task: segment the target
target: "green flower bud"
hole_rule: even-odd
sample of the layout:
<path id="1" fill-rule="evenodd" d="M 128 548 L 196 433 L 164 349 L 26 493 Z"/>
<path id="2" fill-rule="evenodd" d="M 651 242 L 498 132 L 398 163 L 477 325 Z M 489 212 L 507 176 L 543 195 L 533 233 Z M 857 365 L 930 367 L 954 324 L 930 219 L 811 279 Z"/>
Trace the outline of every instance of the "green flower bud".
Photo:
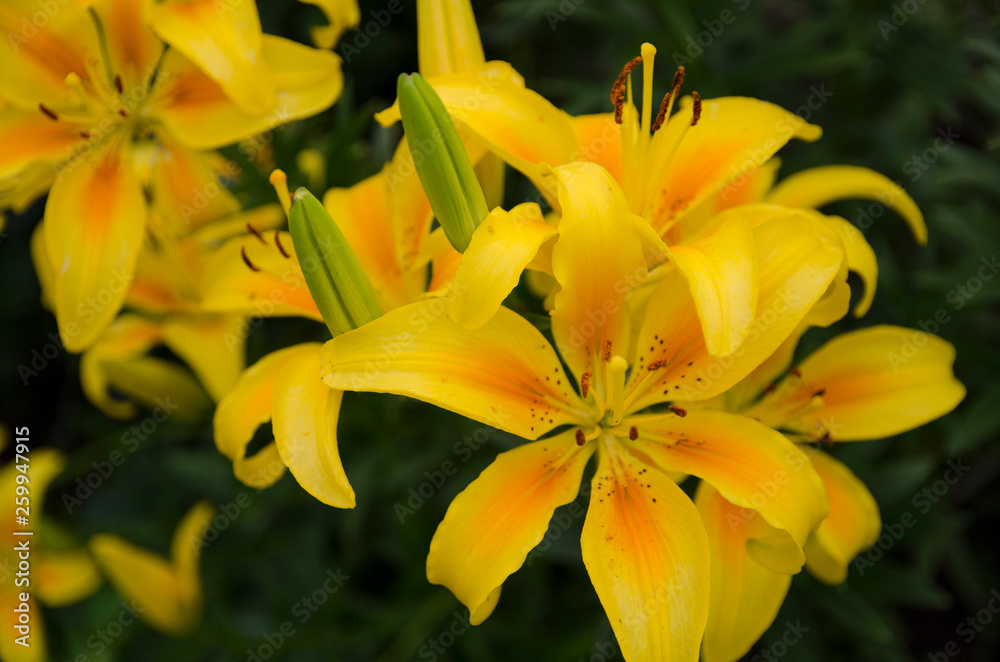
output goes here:
<path id="1" fill-rule="evenodd" d="M 374 287 L 354 252 L 332 217 L 319 200 L 304 188 L 299 188 L 294 195 L 289 213 L 289 229 L 301 267 L 311 294 L 333 337 L 358 327 L 383 315 Z"/>
<path id="2" fill-rule="evenodd" d="M 431 86 L 418 74 L 404 75 L 399 76 L 397 91 L 400 111 L 406 136 L 417 172 L 434 214 L 454 248 L 463 253 L 468 246 L 473 232 L 489 212 L 485 197 L 474 170 L 456 129 L 443 103 Z"/>

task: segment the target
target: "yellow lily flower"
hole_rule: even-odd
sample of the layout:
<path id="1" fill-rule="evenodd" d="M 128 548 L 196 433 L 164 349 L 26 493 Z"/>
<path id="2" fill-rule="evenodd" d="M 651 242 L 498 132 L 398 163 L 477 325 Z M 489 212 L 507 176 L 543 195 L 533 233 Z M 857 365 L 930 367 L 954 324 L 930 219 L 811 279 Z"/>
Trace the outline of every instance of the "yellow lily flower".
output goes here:
<path id="1" fill-rule="evenodd" d="M 608 172 L 594 163 L 574 163 L 553 169 L 562 216 L 550 263 L 559 287 L 552 313 L 553 346 L 528 322 L 505 307 L 475 331 L 454 323 L 435 299 L 404 306 L 326 343 L 320 354 L 325 382 L 331 388 L 393 393 L 414 397 L 533 441 L 499 456 L 451 505 L 431 544 L 427 567 L 429 581 L 447 586 L 469 608 L 471 623 L 480 624 L 496 606 L 503 581 L 523 563 L 529 551 L 542 539 L 555 508 L 575 499 L 586 463 L 596 452 L 598 461 L 582 543 L 585 564 L 627 660 L 696 660 L 708 613 L 709 551 L 705 529 L 694 505 L 672 479 L 678 474 L 693 474 L 716 486 L 733 504 L 757 510 L 766 523 L 749 547 L 756 559 L 779 571 L 794 572 L 804 564 L 803 545 L 828 511 L 821 481 L 802 452 L 782 435 L 743 415 L 668 407 L 685 386 L 709 399 L 738 382 L 786 339 L 839 274 L 844 256 L 838 237 L 807 215 L 761 222 L 752 229 L 760 270 L 760 307 L 742 350 L 722 361 L 709 353 L 688 288 L 677 270 L 669 271 L 656 283 L 644 316 L 631 315 L 631 295 L 647 281 L 644 221 L 631 213 L 623 192 Z M 788 481 L 762 504 L 757 495 L 777 475 Z M 487 232 L 496 219 L 490 216 L 481 225 Z M 572 373 L 564 373 L 556 348 Z"/>
<path id="2" fill-rule="evenodd" d="M 43 528 L 38 525 L 46 489 L 52 479 L 62 471 L 65 462 L 58 452 L 48 449 L 26 450 L 19 441 L 14 451 L 28 457 L 28 462 L 13 462 L 0 469 L 0 495 L 6 515 L 3 520 L 9 527 L 3 535 L 3 549 L 0 553 L 0 607 L 4 614 L 3 634 L 0 638 L 0 658 L 9 662 L 44 662 L 47 658 L 44 624 L 38 602 L 51 606 L 63 606 L 80 601 L 92 594 L 100 584 L 100 577 L 86 550 L 72 549 L 52 549 L 46 546 L 47 537 Z M 25 508 L 15 512 L 17 504 L 27 504 L 31 525 L 26 527 L 14 525 L 16 515 L 23 515 Z M 0 451 L 8 444 L 8 431 L 0 428 Z M 29 631 L 18 630 L 21 614 L 27 614 Z M 28 545 L 27 562 L 18 550 L 24 545 Z M 17 530 L 36 532 L 29 536 L 16 535 Z M 29 433 L 27 429 L 19 428 L 14 431 L 18 435 Z M 18 481 L 19 476 L 27 479 L 24 483 Z M 26 472 L 18 467 L 27 466 Z M 25 564 L 29 568 L 23 573 Z"/>
<path id="3" fill-rule="evenodd" d="M 882 176 L 865 169 L 840 167 L 807 172 L 789 180 L 789 185 L 768 192 L 777 164 L 771 157 L 791 139 L 817 140 L 822 130 L 778 106 L 754 99 L 735 97 L 702 101 L 698 95 L 680 101 L 680 112 L 671 115 L 684 77 L 682 67 L 675 75 L 673 85 L 654 116 L 652 102 L 654 46 L 643 43 L 641 56 L 628 63 L 611 90 L 616 113 L 571 117 L 510 76 L 485 77 L 481 74 L 451 72 L 428 78 L 459 125 L 483 141 L 489 149 L 529 177 L 558 209 L 558 201 L 542 176 L 544 168 L 579 161 L 596 162 L 610 171 L 625 193 L 632 212 L 643 217 L 670 248 L 669 256 L 695 293 L 698 313 L 713 354 L 724 356 L 735 350 L 747 334 L 757 299 L 745 287 L 755 280 L 750 233 L 734 231 L 712 238 L 721 225 L 713 221 L 716 213 L 747 202 L 766 202 L 798 207 L 823 204 L 841 197 L 873 197 L 886 191 L 887 204 L 903 212 L 921 241 L 927 235 L 921 214 L 906 192 Z M 472 315 L 461 300 L 451 310 L 452 319 L 470 326 L 482 323 L 488 314 Z M 643 96 L 641 110 L 633 104 L 631 71 L 641 63 L 643 68 Z M 507 294 L 493 289 L 469 297 L 492 312 Z M 399 116 L 397 104 L 375 117 L 385 126 L 396 122 Z M 507 236 L 499 235 L 488 239 L 497 246 L 489 253 L 504 253 Z M 544 250 L 534 269 L 549 271 Z"/>
<path id="4" fill-rule="evenodd" d="M 172 542 L 170 559 L 165 559 L 112 534 L 98 534 L 90 540 L 90 549 L 101 570 L 124 600 L 134 607 L 133 613 L 161 632 L 174 636 L 186 636 L 201 619 L 203 598 L 198 564 L 205 534 L 215 511 L 209 502 L 201 502 L 192 507 L 179 524 Z"/>
<path id="5" fill-rule="evenodd" d="M 964 398 L 965 388 L 952 373 L 955 351 L 951 343 L 919 331 L 895 326 L 877 326 L 836 336 L 791 370 L 792 355 L 801 331 L 791 336 L 784 346 L 736 387 L 708 402 L 690 403 L 690 407 L 706 407 L 747 415 L 803 444 L 814 440 L 824 443 L 861 441 L 892 436 L 915 428 L 950 412 Z M 712 584 L 709 614 L 702 654 L 705 662 L 730 662 L 741 658 L 772 623 L 790 585 L 791 575 L 762 565 L 748 553 L 747 541 L 761 525 L 759 516 L 733 506 L 708 485 L 702 484 L 695 499 L 708 531 L 712 557 Z M 846 579 L 850 561 L 874 543 L 882 529 L 878 506 L 867 488 L 845 465 L 823 450 L 801 445 L 828 492 L 830 515 L 812 532 L 804 548 L 807 569 L 822 582 L 837 585 Z"/>
<path id="6" fill-rule="evenodd" d="M 300 0 L 305 3 L 315 5 L 322 10 L 329 24 L 325 26 L 318 26 L 311 28 L 311 37 L 315 45 L 320 48 L 333 48 L 339 40 L 343 32 L 358 25 L 360 21 L 360 10 L 356 0 Z"/>
<path id="7" fill-rule="evenodd" d="M 66 4 L 31 35 L 22 35 L 38 5 L 28 0 L 11 0 L 0 7 L 0 26 L 11 38 L 0 43 L 0 66 L 5 72 L 4 96 L 9 105 L 0 110 L 0 135 L 6 147 L 0 159 L 0 185 L 16 205 L 51 186 L 46 212 L 45 249 L 55 269 L 53 305 L 65 347 L 76 353 L 91 345 L 114 318 L 125 299 L 136 269 L 149 208 L 138 171 L 135 141 L 151 136 L 165 153 L 166 170 L 199 163 L 205 157 L 189 151 L 213 149 L 329 107 L 341 92 L 342 80 L 338 56 L 258 32 L 255 3 L 237 3 L 232 23 L 208 1 L 152 3 L 148 0 L 97 0 Z M 179 189 L 183 197 L 154 198 L 153 205 L 167 215 L 191 201 L 192 190 Z M 174 47 L 167 49 L 149 26 L 167 35 Z M 151 194 L 171 190 L 154 184 Z M 242 66 L 249 60 L 257 61 L 253 67 Z"/>

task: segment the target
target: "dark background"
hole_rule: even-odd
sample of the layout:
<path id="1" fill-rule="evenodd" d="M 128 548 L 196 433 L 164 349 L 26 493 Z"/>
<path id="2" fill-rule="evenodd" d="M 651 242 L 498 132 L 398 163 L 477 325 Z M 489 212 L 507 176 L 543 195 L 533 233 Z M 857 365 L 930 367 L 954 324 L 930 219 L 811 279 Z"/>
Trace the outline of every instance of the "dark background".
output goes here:
<path id="1" fill-rule="evenodd" d="M 1000 584 L 995 530 L 1000 522 L 1000 417 L 999 278 L 974 282 L 980 266 L 1000 253 L 998 118 L 1000 107 L 998 2 L 809 2 L 789 0 L 714 0 L 697 3 L 583 0 L 474 2 L 488 59 L 509 60 L 531 87 L 572 113 L 608 111 L 610 84 L 646 39 L 658 46 L 657 90 L 668 89 L 674 52 L 688 58 L 686 87 L 704 97 L 747 94 L 797 111 L 817 89 L 831 96 L 825 104 L 803 116 L 826 130 L 818 144 L 793 144 L 782 151 L 782 175 L 823 163 L 865 165 L 901 182 L 925 212 L 931 240 L 925 248 L 916 246 L 901 219 L 889 211 L 865 232 L 878 254 L 881 273 L 874 307 L 866 318 L 807 335 L 804 352 L 835 332 L 879 322 L 915 326 L 944 310 L 949 320 L 937 332 L 958 347 L 957 373 L 969 395 L 952 415 L 897 438 L 835 449 L 875 493 L 887 526 L 911 512 L 918 523 L 869 557 L 878 561 L 837 588 L 821 585 L 805 573 L 797 576 L 779 619 L 746 659 L 825 660 L 925 660 L 954 640 L 963 660 L 997 660 L 998 614 L 968 643 L 955 628 L 984 608 Z M 125 450 L 121 436 L 136 422 L 109 421 L 84 399 L 79 386 L 79 358 L 61 352 L 25 384 L 16 371 L 49 345 L 55 319 L 42 309 L 28 253 L 29 232 L 42 213 L 42 204 L 11 220 L 0 244 L 0 312 L 0 423 L 31 426 L 34 446 L 49 445 L 67 452 L 69 465 L 50 490 L 45 513 L 66 544 L 80 544 L 97 532 L 114 532 L 165 554 L 176 523 L 195 501 L 206 498 L 233 514 L 202 557 L 207 612 L 190 640 L 169 640 L 141 622 L 130 626 L 98 655 L 99 636 L 122 608 L 108 584 L 85 603 L 44 611 L 54 660 L 247 660 L 249 649 L 282 661 L 529 660 L 564 661 L 622 659 L 579 557 L 580 517 L 550 531 L 553 543 L 505 583 L 502 601 L 488 622 L 454 637 L 465 611 L 446 589 L 427 584 L 423 565 L 430 538 L 451 499 L 514 439 L 425 405 L 390 396 L 347 394 L 339 430 L 342 456 L 359 501 L 354 511 L 331 510 L 310 497 L 288 476 L 261 494 L 238 483 L 212 442 L 210 421 L 164 423 L 71 514 L 61 499 L 114 450 Z M 333 110 L 273 133 L 274 161 L 301 184 L 293 158 L 305 145 L 319 146 L 329 159 L 328 185 L 349 185 L 378 170 L 400 135 L 377 127 L 370 117 L 393 99 L 396 75 L 417 69 L 414 2 L 402 0 L 404 10 L 370 40 L 348 31 L 337 50 L 345 57 L 346 91 Z M 322 22 L 317 9 L 285 0 L 259 0 L 265 31 L 307 41 L 308 26 Z M 323 338 L 320 324 L 271 319 L 250 335 L 250 359 L 305 338 Z M 272 200 L 267 165 L 258 170 L 233 148 L 226 153 L 244 165 L 243 198 L 250 204 Z M 949 460 L 958 458 L 971 469 L 935 503 L 924 506 L 917 495 L 943 477 Z M 459 468 L 401 523 L 398 511 L 447 461 Z M 351 577 L 313 613 L 300 602 L 322 586 L 328 569 Z M 861 223 L 870 203 L 833 204 L 827 211 Z M 790 621 L 807 629 L 791 647 L 778 644 Z M 532 194 L 521 179 L 510 177 L 508 203 Z M 362 1 L 363 28 L 389 3 Z M 945 149 L 934 148 L 939 130 L 960 136 Z M 465 438 L 486 442 L 473 454 L 455 449 Z M 276 634 L 287 621 L 296 632 L 288 639 Z M 727 26 L 718 19 L 727 8 L 734 18 Z"/>

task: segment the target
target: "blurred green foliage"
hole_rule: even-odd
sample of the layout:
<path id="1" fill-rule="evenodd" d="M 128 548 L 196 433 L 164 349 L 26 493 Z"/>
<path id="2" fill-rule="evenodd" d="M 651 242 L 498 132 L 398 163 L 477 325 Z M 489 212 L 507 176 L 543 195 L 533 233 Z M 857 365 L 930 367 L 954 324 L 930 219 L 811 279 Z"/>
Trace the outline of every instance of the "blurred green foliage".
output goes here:
<path id="1" fill-rule="evenodd" d="M 647 40 L 658 46 L 657 89 L 667 90 L 675 58 L 687 67 L 686 88 L 704 96 L 745 95 L 773 101 L 824 127 L 824 139 L 783 149 L 782 175 L 820 164 L 864 164 L 900 181 L 926 212 L 930 245 L 918 248 L 893 212 L 875 218 L 868 203 L 839 203 L 827 209 L 863 226 L 882 268 L 874 307 L 868 317 L 807 334 L 803 354 L 838 331 L 881 322 L 917 327 L 944 311 L 938 334 L 958 346 L 957 376 L 968 386 L 968 398 L 953 415 L 895 439 L 836 447 L 836 453 L 871 487 L 887 526 L 912 513 L 917 525 L 884 539 L 871 567 L 853 568 L 847 584 L 830 588 L 800 574 L 776 622 L 747 660 L 924 660 L 954 640 L 964 660 L 997 660 L 1000 621 L 995 618 L 967 643 L 956 628 L 988 604 L 991 590 L 1000 588 L 996 531 L 1000 523 L 1000 342 L 1000 277 L 975 283 L 980 266 L 1000 253 L 1000 14 L 997 2 L 724 0 L 683 3 L 665 0 L 500 0 L 474 3 L 488 58 L 510 60 L 532 87 L 572 113 L 608 111 L 609 88 L 620 67 Z M 43 209 L 38 203 L 22 217 L 11 219 L 0 247 L 0 275 L 8 285 L 0 306 L 2 423 L 32 427 L 34 444 L 57 447 L 69 454 L 69 466 L 53 486 L 45 509 L 57 538 L 71 546 L 98 532 L 113 532 L 166 554 L 175 525 L 190 505 L 206 497 L 228 514 L 202 557 L 207 606 L 203 625 L 190 640 L 167 639 L 141 623 L 107 632 L 122 606 L 109 585 L 85 603 L 44 612 L 54 660 L 195 661 L 273 659 L 301 661 L 512 660 L 567 661 L 621 658 L 579 557 L 580 519 L 550 529 L 550 543 L 505 584 L 503 598 L 490 620 L 472 630 L 464 625 L 465 611 L 447 590 L 426 583 L 423 563 L 431 536 L 452 498 L 515 439 L 422 404 L 390 396 L 347 394 L 339 430 L 343 460 L 359 499 L 354 511 L 331 510 L 308 496 L 289 476 L 261 494 L 238 483 L 212 442 L 210 421 L 163 423 L 71 513 L 62 500 L 122 443 L 132 424 L 105 419 L 81 396 L 77 358 L 61 352 L 24 385 L 16 370 L 49 344 L 55 320 L 41 309 L 28 255 L 28 238 Z M 337 50 L 345 57 L 346 92 L 332 111 L 273 132 L 273 158 L 295 186 L 307 182 L 294 157 L 304 146 L 318 146 L 328 159 L 327 185 L 347 186 L 376 171 L 391 154 L 400 133 L 376 126 L 371 114 L 392 102 L 397 74 L 416 70 L 415 8 L 412 0 L 384 27 L 375 20 L 385 1 L 362 1 L 363 22 L 376 37 L 348 31 Z M 307 41 L 308 26 L 322 21 L 316 8 L 278 0 L 259 0 L 265 31 Z M 324 338 L 321 324 L 268 319 L 249 337 L 250 360 L 299 340 Z M 239 192 L 247 206 L 274 200 L 266 175 L 235 148 L 225 152 L 245 169 Z M 935 503 L 920 498 L 958 457 L 970 470 Z M 510 177 L 508 203 L 534 195 L 522 179 Z M 350 576 L 333 595 L 322 592 L 328 570 Z M 934 149 L 939 130 L 956 136 L 954 143 Z M 458 469 L 453 476 L 438 475 L 448 460 Z M 828 100 L 806 106 L 819 90 Z"/>

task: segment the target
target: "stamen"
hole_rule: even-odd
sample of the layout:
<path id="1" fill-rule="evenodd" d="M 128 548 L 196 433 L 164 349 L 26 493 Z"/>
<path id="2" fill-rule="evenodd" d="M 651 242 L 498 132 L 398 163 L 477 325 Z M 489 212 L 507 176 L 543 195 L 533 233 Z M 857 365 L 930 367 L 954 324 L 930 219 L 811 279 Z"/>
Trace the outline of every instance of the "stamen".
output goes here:
<path id="1" fill-rule="evenodd" d="M 576 441 L 577 446 L 583 446 L 586 442 L 586 438 L 584 433 L 582 429 L 578 428 L 575 435 Z"/>
<path id="2" fill-rule="evenodd" d="M 701 98 L 698 92 L 694 91 L 692 94 L 694 104 L 693 105 L 693 114 L 691 122 L 691 127 L 695 126 L 698 122 L 701 116 L 702 108 Z"/>
<path id="3" fill-rule="evenodd" d="M 119 108 L 117 111 L 118 115 L 123 118 L 127 118 L 128 116 L 128 112 L 127 110 L 123 108 Z"/>
<path id="4" fill-rule="evenodd" d="M 826 392 L 826 388 L 823 388 L 816 391 L 812 394 L 812 397 L 820 397 L 824 396 Z"/>
<path id="5" fill-rule="evenodd" d="M 247 229 L 259 240 L 265 245 L 267 245 L 267 241 L 263 236 L 257 229 L 253 227 L 251 223 L 247 222 L 246 225 Z"/>
<path id="6" fill-rule="evenodd" d="M 605 340 L 603 346 L 603 360 L 606 362 L 610 362 L 612 359 L 612 340 Z"/>
<path id="7" fill-rule="evenodd" d="M 581 395 L 585 400 L 588 396 L 590 381 L 592 376 L 589 371 L 584 373 L 581 377 Z"/>
<path id="8" fill-rule="evenodd" d="M 245 263 L 252 271 L 257 272 L 261 271 L 261 269 L 252 263 L 248 256 L 247 257 L 245 246 L 241 248 L 241 254 L 242 258 Z"/>
<path id="9" fill-rule="evenodd" d="M 801 371 L 797 368 L 793 368 L 788 371 L 788 374 L 795 377 L 800 378 L 802 377 Z"/>
<path id="10" fill-rule="evenodd" d="M 287 217 L 291 207 L 291 200 L 287 184 L 287 176 L 281 169 L 275 169 L 270 176 L 269 181 L 274 188 Z"/>
<path id="11" fill-rule="evenodd" d="M 39 103 L 38 106 L 40 111 L 49 118 L 54 121 L 59 121 L 59 115 L 54 111 L 50 109 L 42 103 Z"/>
<path id="12" fill-rule="evenodd" d="M 679 417 L 683 418 L 687 415 L 687 411 L 683 408 L 675 405 L 671 405 L 667 408 L 673 413 Z"/>
<path id="13" fill-rule="evenodd" d="M 685 66 L 679 66 L 675 73 L 672 83 L 671 91 L 675 96 L 680 88 L 683 82 L 685 75 Z"/>
<path id="14" fill-rule="evenodd" d="M 88 140 L 92 137 L 91 136 L 90 132 L 86 131 L 82 131 L 81 130 L 80 135 L 83 139 Z"/>
<path id="15" fill-rule="evenodd" d="M 663 125 L 672 97 L 672 93 L 668 91 L 661 102 L 658 112 L 652 127 L 652 133 L 655 133 Z"/>
<path id="16" fill-rule="evenodd" d="M 114 84 L 116 91 L 119 95 L 123 95 L 123 84 L 122 79 L 120 75 L 115 75 L 114 80 Z"/>
<path id="17" fill-rule="evenodd" d="M 639 435 L 637 427 L 638 426 L 632 425 L 629 431 L 629 439 L 633 441 L 637 439 Z"/>
<path id="18" fill-rule="evenodd" d="M 651 372 L 659 370 L 665 368 L 669 362 L 665 359 L 660 359 L 651 363 L 647 366 L 647 370 Z"/>
<path id="19" fill-rule="evenodd" d="M 623 110 L 626 94 L 626 81 L 631 72 L 642 62 L 642 56 L 637 56 L 625 64 L 612 87 L 610 98 L 615 108 L 615 120 L 617 124 L 623 124 Z"/>
<path id="20" fill-rule="evenodd" d="M 290 258 L 290 255 L 283 246 L 280 240 L 280 232 L 277 230 L 275 230 L 274 238 L 276 246 L 281 254 L 286 258 Z"/>

